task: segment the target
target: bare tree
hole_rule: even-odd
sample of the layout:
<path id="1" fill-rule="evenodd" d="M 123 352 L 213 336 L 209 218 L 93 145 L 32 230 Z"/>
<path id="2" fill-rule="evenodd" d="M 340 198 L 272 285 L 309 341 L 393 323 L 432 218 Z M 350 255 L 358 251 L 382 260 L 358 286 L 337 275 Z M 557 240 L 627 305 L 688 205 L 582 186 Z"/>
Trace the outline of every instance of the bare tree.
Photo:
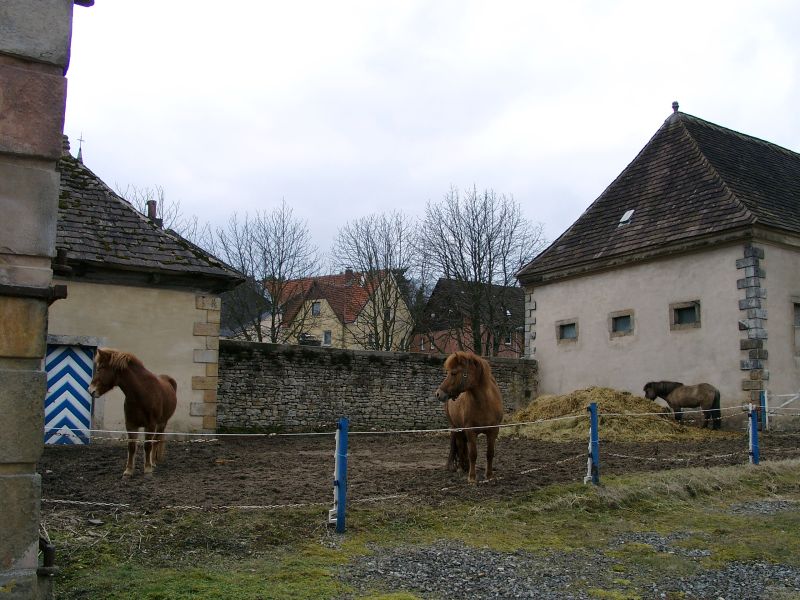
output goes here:
<path id="1" fill-rule="evenodd" d="M 407 350 L 414 331 L 414 316 L 409 306 L 415 296 L 412 282 L 408 277 L 408 270 L 415 261 L 415 227 L 411 219 L 400 212 L 395 211 L 388 214 L 374 214 L 351 221 L 339 230 L 332 253 L 334 262 L 342 269 L 351 268 L 363 278 L 360 282 L 356 282 L 367 289 L 370 299 L 364 306 L 353 325 L 351 332 L 357 342 L 364 348 L 374 350 Z"/>
<path id="2" fill-rule="evenodd" d="M 500 343 L 507 336 L 509 325 L 508 317 L 511 299 L 505 290 L 516 285 L 515 273 L 532 259 L 545 245 L 542 225 L 532 223 L 525 218 L 518 203 L 510 196 L 498 195 L 492 190 L 479 191 L 474 187 L 462 195 L 457 188 L 452 188 L 439 203 L 428 203 L 422 227 L 424 262 L 432 265 L 442 277 L 459 282 L 458 294 L 449 300 L 463 326 L 456 333 L 460 347 L 485 355 L 496 355 Z"/>
<path id="3" fill-rule="evenodd" d="M 207 224 L 201 224 L 196 215 L 184 215 L 180 201 L 176 200 L 167 200 L 163 187 L 157 185 L 153 188 L 128 185 L 123 191 L 117 183 L 116 193 L 130 203 L 141 213 L 147 215 L 148 211 L 147 205 L 149 201 L 156 201 L 156 217 L 160 220 L 162 228 L 171 230 L 190 241 L 201 247 L 206 247 L 212 236 L 211 227 Z"/>
<path id="4" fill-rule="evenodd" d="M 214 248 L 219 257 L 248 277 L 243 290 L 230 292 L 228 296 L 223 295 L 223 309 L 230 317 L 230 323 L 235 326 L 237 336 L 250 340 L 283 343 L 293 340 L 302 332 L 307 316 L 302 296 L 304 291 L 296 287 L 293 281 L 313 275 L 319 262 L 317 248 L 311 244 L 307 223 L 295 218 L 292 210 L 285 202 L 270 212 L 258 212 L 252 217 L 246 214 L 242 220 L 235 213 L 225 226 L 215 229 Z"/>

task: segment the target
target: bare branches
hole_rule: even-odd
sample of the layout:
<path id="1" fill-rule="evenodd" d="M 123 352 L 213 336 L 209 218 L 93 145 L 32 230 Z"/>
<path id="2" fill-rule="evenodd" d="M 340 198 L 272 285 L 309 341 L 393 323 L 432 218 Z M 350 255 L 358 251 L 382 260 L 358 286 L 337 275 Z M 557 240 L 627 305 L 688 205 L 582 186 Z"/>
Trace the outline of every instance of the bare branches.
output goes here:
<path id="1" fill-rule="evenodd" d="M 457 335 L 459 346 L 484 354 L 496 354 L 499 345 L 508 334 L 508 316 L 511 299 L 504 289 L 516 285 L 514 274 L 545 246 L 542 224 L 532 224 L 522 214 L 520 206 L 511 196 L 498 195 L 492 190 L 479 191 L 474 187 L 463 194 L 453 187 L 440 203 L 428 203 L 422 228 L 424 255 L 423 260 L 446 278 L 463 284 L 450 302 L 466 319 Z"/>
<path id="2" fill-rule="evenodd" d="M 215 237 L 215 248 L 220 257 L 247 276 L 249 289 L 242 291 L 237 295 L 235 290 L 223 299 L 223 312 L 235 317 L 236 334 L 249 340 L 285 343 L 302 331 L 302 314 L 288 322 L 282 318 L 289 304 L 296 300 L 291 292 L 291 281 L 313 275 L 319 262 L 317 249 L 312 244 L 306 222 L 295 220 L 292 209 L 283 201 L 280 206 L 268 212 L 257 212 L 252 216 L 246 214 L 242 219 L 234 213 L 225 227 L 216 228 Z"/>
<path id="3" fill-rule="evenodd" d="M 363 284 L 370 294 L 370 298 L 350 328 L 350 333 L 356 342 L 366 349 L 381 350 L 407 350 L 414 330 L 414 322 L 409 306 L 410 285 L 405 275 L 415 259 L 415 232 L 414 223 L 399 211 L 386 214 L 373 214 L 348 223 L 339 230 L 333 249 L 333 261 L 343 269 L 351 269 L 363 275 Z"/>

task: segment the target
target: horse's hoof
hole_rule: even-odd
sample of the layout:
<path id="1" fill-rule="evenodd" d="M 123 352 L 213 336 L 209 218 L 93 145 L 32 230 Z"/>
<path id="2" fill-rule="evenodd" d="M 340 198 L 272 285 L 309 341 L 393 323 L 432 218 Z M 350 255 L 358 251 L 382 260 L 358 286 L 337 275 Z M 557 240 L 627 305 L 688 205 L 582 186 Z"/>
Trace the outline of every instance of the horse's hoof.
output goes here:
<path id="1" fill-rule="evenodd" d="M 132 474 L 132 471 L 128 470 L 125 470 L 123 473 L 123 480 L 130 478 Z"/>

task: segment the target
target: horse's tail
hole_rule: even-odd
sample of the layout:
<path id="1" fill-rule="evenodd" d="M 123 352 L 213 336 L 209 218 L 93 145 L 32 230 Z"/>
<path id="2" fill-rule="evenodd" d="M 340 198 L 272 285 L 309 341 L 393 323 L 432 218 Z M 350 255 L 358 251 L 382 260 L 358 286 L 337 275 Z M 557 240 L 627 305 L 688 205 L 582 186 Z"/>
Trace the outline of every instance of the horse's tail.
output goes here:
<path id="1" fill-rule="evenodd" d="M 718 389 L 715 389 L 714 399 L 712 405 L 711 413 L 712 421 L 712 429 L 720 429 L 721 425 L 720 393 Z"/>

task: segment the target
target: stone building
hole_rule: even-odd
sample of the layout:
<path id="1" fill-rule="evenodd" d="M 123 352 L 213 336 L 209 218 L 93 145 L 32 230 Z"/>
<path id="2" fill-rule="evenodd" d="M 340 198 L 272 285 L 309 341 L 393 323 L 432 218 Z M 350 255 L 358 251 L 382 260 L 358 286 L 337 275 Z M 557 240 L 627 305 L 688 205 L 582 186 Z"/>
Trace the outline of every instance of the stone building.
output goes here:
<path id="1" fill-rule="evenodd" d="M 168 426 L 171 431 L 211 430 L 215 428 L 220 310 L 219 294 L 241 283 L 243 276 L 171 230 L 165 230 L 155 215 L 155 202 L 151 201 L 149 215 L 144 215 L 112 190 L 78 159 L 68 153 L 68 141 L 58 164 L 60 174 L 56 250 L 52 266 L 56 283 L 66 286 L 69 296 L 51 307 L 48 331 L 48 355 L 71 347 L 77 358 L 90 355 L 96 346 L 108 346 L 132 352 L 152 371 L 172 375 L 178 381 L 178 407 Z M 92 417 L 93 429 L 124 430 L 123 393 L 116 389 L 95 400 Z M 49 434 L 58 434 L 62 421 L 49 422 L 50 413 L 64 414 L 60 407 L 47 413 L 46 427 Z"/>
<path id="2" fill-rule="evenodd" d="M 677 102 L 674 111 L 632 162 L 563 234 L 517 275 L 526 292 L 526 354 L 539 360 L 542 393 L 561 393 L 591 385 L 604 385 L 641 394 L 644 382 L 664 379 L 691 383 L 709 381 L 721 390 L 723 407 L 755 401 L 763 388 L 783 394 L 800 389 L 800 255 L 800 154 L 678 111 Z"/>

